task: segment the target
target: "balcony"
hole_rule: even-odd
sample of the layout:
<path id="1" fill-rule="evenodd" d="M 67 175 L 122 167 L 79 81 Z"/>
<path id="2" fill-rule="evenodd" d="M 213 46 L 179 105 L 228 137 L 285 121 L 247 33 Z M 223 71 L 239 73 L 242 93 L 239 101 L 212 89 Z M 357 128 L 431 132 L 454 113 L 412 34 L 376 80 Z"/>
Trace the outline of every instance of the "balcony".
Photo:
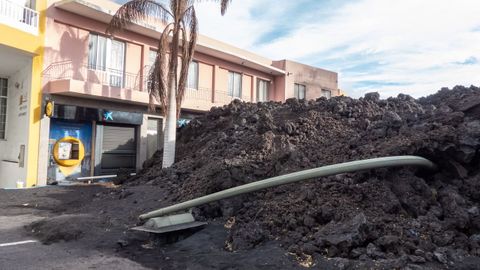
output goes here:
<path id="1" fill-rule="evenodd" d="M 240 98 L 231 96 L 228 92 L 219 89 L 212 93 L 212 89 L 208 88 L 201 88 L 197 89 L 186 89 L 184 99 L 182 104 L 182 108 L 202 111 L 206 111 L 215 106 L 222 106 L 231 103 L 233 100 L 238 99 L 247 102 L 253 102 L 252 98 L 248 95 L 244 95 Z"/>
<path id="2" fill-rule="evenodd" d="M 44 91 L 51 94 L 57 94 L 71 96 L 77 96 L 95 99 L 111 100 L 114 99 L 125 102 L 141 104 L 148 104 L 149 100 L 149 96 L 146 87 L 147 83 L 144 79 L 149 66 L 145 67 L 144 71 L 140 71 L 136 74 L 124 72 L 117 70 L 100 67 L 93 67 L 86 64 L 77 64 L 71 61 L 65 61 L 52 64 L 42 72 L 43 79 L 47 83 Z M 187 89 L 185 93 L 184 100 L 181 108 L 199 111 L 207 111 L 213 106 L 221 106 L 229 103 L 235 99 L 240 99 L 248 102 L 253 101 L 248 92 L 240 98 L 232 97 L 225 91 L 218 89 L 213 93 L 211 88 L 200 87 L 199 89 Z"/>
<path id="3" fill-rule="evenodd" d="M 43 71 L 42 75 L 45 82 L 48 82 L 45 89 L 48 93 L 74 96 L 83 96 L 88 98 L 101 99 L 116 99 L 136 103 L 148 103 L 149 99 L 147 91 L 144 91 L 144 78 L 141 70 L 136 74 L 124 72 L 120 70 L 111 69 L 97 66 L 93 67 L 86 64 L 78 64 L 72 61 L 65 61 L 52 64 Z"/>
<path id="4" fill-rule="evenodd" d="M 34 35 L 38 35 L 39 19 L 39 13 L 32 9 L 13 2 L 9 0 L 0 0 L 0 23 L 2 23 Z"/>
<path id="5" fill-rule="evenodd" d="M 128 89 L 129 90 L 142 91 L 143 84 L 142 81 L 143 76 L 141 70 L 136 74 L 124 72 L 121 70 L 114 69 L 98 66 L 89 65 L 85 63 L 81 64 L 78 64 L 72 61 L 64 61 L 51 64 L 50 66 L 43 71 L 43 76 L 51 80 L 71 79 L 75 80 L 84 81 L 96 84 L 107 85 L 112 87 Z"/>

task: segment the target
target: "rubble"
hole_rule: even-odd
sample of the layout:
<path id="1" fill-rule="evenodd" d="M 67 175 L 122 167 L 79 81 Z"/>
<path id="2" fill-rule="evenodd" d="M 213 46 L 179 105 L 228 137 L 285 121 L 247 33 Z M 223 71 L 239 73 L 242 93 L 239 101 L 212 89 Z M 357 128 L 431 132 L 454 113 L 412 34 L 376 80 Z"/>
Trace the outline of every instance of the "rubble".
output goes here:
<path id="1" fill-rule="evenodd" d="M 277 241 L 285 250 L 303 258 L 330 258 L 347 266 L 361 265 L 370 260 L 377 260 L 387 268 L 451 267 L 480 257 L 480 217 L 479 213 L 480 189 L 480 87 L 443 89 L 436 94 L 418 100 L 402 94 L 395 98 L 380 99 L 378 93 L 370 93 L 359 99 L 347 97 L 321 98 L 310 101 L 290 99 L 284 103 L 272 102 L 254 104 L 235 101 L 224 107 L 212 108 L 210 112 L 193 120 L 179 132 L 177 143 L 177 162 L 170 168 L 161 170 L 161 155 L 157 154 L 144 164 L 143 172 L 127 180 L 119 191 L 100 196 L 95 204 L 115 200 L 115 206 L 131 214 L 124 223 L 136 223 L 134 213 L 138 214 L 160 207 L 270 177 L 331 164 L 376 157 L 400 155 L 418 155 L 430 159 L 439 166 L 435 172 L 409 168 L 384 169 L 337 175 L 269 189 L 213 203 L 194 209 L 194 214 L 198 220 L 230 219 L 226 241 L 230 250 L 254 249 L 269 241 Z"/>
<path id="2" fill-rule="evenodd" d="M 418 171 L 412 168 L 391 169 L 340 175 L 271 189 L 215 203 L 200 208 L 195 211 L 198 218 L 235 217 L 236 223 L 231 229 L 230 236 L 234 249 L 251 248 L 269 239 L 280 239 L 286 248 L 291 252 L 355 259 L 366 256 L 375 260 L 406 255 L 412 264 L 435 260 L 445 264 L 449 257 L 437 249 L 444 247 L 462 250 L 476 257 L 476 241 L 468 240 L 479 233 L 478 201 L 479 197 L 478 150 L 480 146 L 480 88 L 457 87 L 451 90 L 443 89 L 434 95 L 417 100 L 407 95 L 381 100 L 377 93 L 369 93 L 363 98 L 336 97 L 329 100 L 322 98 L 315 101 L 300 101 L 292 98 L 284 104 L 273 102 L 253 104 L 236 101 L 227 106 L 212 109 L 208 114 L 194 120 L 178 135 L 177 164 L 167 170 L 160 170 L 161 160 L 149 161 L 150 165 L 139 177 L 131 180 L 130 185 L 157 185 L 171 192 L 173 201 L 182 201 L 254 181 L 309 168 L 367 158 L 397 155 L 421 155 L 439 164 L 439 172 Z"/>

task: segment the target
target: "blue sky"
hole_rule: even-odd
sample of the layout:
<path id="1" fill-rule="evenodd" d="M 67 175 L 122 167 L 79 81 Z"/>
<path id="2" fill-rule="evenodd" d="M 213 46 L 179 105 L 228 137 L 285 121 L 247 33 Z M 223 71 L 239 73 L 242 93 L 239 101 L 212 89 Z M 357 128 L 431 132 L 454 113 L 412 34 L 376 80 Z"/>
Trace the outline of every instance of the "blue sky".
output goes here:
<path id="1" fill-rule="evenodd" d="M 405 93 L 417 97 L 434 93 L 442 87 L 452 87 L 456 85 L 480 85 L 480 0 L 292 0 L 234 0 L 224 17 L 220 16 L 218 4 L 203 1 L 197 5 L 201 33 L 276 60 L 287 58 L 338 72 L 340 87 L 352 96 L 358 97 L 367 92 L 378 91 L 384 97 L 395 96 L 399 93 Z"/>

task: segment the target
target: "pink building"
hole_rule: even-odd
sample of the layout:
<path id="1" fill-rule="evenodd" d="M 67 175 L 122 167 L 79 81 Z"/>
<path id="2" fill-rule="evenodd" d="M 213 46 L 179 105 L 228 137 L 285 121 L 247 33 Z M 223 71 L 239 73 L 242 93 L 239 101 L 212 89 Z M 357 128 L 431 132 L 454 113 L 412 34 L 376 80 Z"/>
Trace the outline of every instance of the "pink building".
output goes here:
<path id="1" fill-rule="evenodd" d="M 152 155 L 161 146 L 162 116 L 149 113 L 146 108 L 149 100 L 146 88 L 146 77 L 154 59 L 157 42 L 161 29 L 157 24 L 134 24 L 126 31 L 118 33 L 114 40 L 106 38 L 105 29 L 119 5 L 112 2 L 101 0 L 48 0 L 43 80 L 43 89 L 45 100 L 54 100 L 56 112 L 52 118 L 43 118 L 41 122 L 41 153 L 45 154 L 39 166 L 39 179 L 60 180 L 97 175 L 114 174 L 120 168 L 136 169 L 141 168 L 143 161 Z M 322 96 L 329 97 L 339 95 L 337 73 L 286 60 L 274 61 L 205 36 L 199 36 L 193 63 L 190 68 L 187 93 L 182 106 L 182 117 L 188 119 L 213 107 L 227 104 L 236 98 L 249 102 L 284 101 L 288 98 L 313 99 Z M 52 146 L 63 136 L 77 137 L 84 143 L 85 156 L 78 168 L 69 174 L 59 169 L 52 156 Z"/>

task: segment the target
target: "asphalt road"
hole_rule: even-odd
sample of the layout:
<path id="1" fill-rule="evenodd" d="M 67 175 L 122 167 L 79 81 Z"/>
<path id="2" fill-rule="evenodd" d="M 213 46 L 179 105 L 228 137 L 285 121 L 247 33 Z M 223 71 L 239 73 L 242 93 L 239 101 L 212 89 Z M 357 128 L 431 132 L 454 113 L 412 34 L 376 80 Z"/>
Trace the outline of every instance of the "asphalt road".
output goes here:
<path id="1" fill-rule="evenodd" d="M 31 207 L 35 200 L 22 192 L 0 190 L 0 269 L 4 270 L 59 269 L 148 269 L 137 263 L 126 258 L 118 257 L 114 254 L 110 254 L 94 249 L 83 248 L 75 245 L 75 242 L 63 243 L 57 243 L 49 245 L 42 244 L 27 233 L 24 226 L 30 223 L 43 218 L 51 214 L 48 209 L 38 209 Z M 24 241 L 33 241 L 25 243 L 17 243 Z M 23 196 L 25 203 L 21 203 Z M 41 198 L 45 201 L 50 198 Z"/>
<path id="2" fill-rule="evenodd" d="M 130 269 L 183 269 L 193 270 L 206 269 L 260 269 L 264 270 L 273 269 L 303 269 L 282 249 L 273 243 L 267 244 L 250 251 L 226 252 L 224 248 L 227 232 L 222 224 L 210 224 L 202 230 L 179 242 L 154 248 L 143 244 L 151 243 L 147 234 L 147 242 L 143 233 L 140 238 L 131 238 L 127 247 L 119 249 L 116 242 L 122 235 L 102 233 L 92 224 L 91 228 L 82 228 L 88 235 L 77 241 L 57 242 L 47 245 L 38 242 L 36 238 L 30 235 L 25 226 L 42 219 L 66 216 L 85 216 L 81 204 L 91 199 L 100 189 L 95 187 L 83 188 L 72 188 L 50 187 L 44 188 L 21 190 L 0 190 L 0 270 L 19 269 L 23 270 L 38 269 Z M 72 230 L 81 226 L 89 226 L 86 222 L 81 223 L 71 224 Z M 103 246 L 98 243 L 104 242 Z"/>

